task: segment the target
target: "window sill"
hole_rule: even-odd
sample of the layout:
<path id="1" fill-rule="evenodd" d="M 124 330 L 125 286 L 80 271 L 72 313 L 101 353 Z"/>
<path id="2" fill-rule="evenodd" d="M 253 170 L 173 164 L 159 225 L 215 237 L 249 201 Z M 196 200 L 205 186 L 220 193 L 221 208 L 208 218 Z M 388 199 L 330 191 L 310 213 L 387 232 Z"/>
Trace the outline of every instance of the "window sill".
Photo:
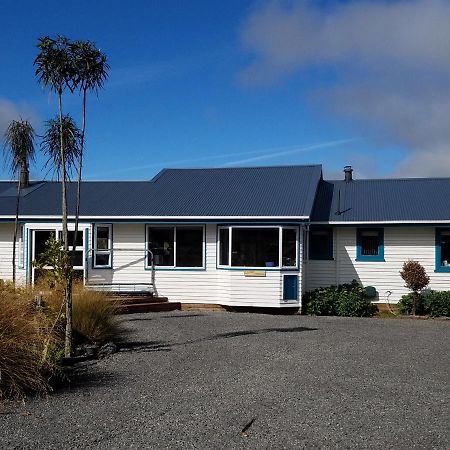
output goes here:
<path id="1" fill-rule="evenodd" d="M 161 267 L 155 266 L 155 271 L 205 271 L 207 267 Z M 144 269 L 147 271 L 151 271 L 153 267 L 147 266 Z"/>
<path id="2" fill-rule="evenodd" d="M 435 269 L 434 272 L 437 273 L 450 273 L 450 266 L 448 267 L 440 267 Z"/>
<path id="3" fill-rule="evenodd" d="M 227 270 L 248 271 L 268 271 L 277 272 L 288 271 L 292 272 L 295 271 L 299 271 L 299 267 L 241 267 L 217 266 L 218 271 L 219 270 Z"/>
<path id="4" fill-rule="evenodd" d="M 355 261 L 360 262 L 385 262 L 385 259 L 383 258 L 368 258 L 370 259 L 364 258 L 356 258 Z"/>
<path id="5" fill-rule="evenodd" d="M 112 269 L 112 266 L 110 265 L 106 266 L 93 266 L 92 269 Z"/>

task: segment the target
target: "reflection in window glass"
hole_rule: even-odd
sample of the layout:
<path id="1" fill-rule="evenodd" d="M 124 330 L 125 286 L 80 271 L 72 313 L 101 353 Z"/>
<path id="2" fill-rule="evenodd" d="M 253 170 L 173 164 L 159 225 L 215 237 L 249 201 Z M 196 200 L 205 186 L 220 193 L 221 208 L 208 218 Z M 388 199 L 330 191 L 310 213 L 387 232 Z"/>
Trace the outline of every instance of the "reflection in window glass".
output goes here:
<path id="1" fill-rule="evenodd" d="M 148 249 L 151 250 L 154 256 L 154 263 L 158 266 L 174 266 L 174 227 L 148 227 Z M 148 258 L 148 265 L 151 266 L 151 257 L 149 253 Z"/>
<path id="2" fill-rule="evenodd" d="M 296 258 L 297 238 L 295 229 L 288 228 L 284 228 L 282 231 L 282 263 L 283 267 L 293 267 L 297 265 Z"/>
<path id="3" fill-rule="evenodd" d="M 233 228 L 232 235 L 232 266 L 245 267 L 279 267 L 279 228 Z"/>
<path id="4" fill-rule="evenodd" d="M 203 263 L 203 227 L 176 227 L 176 267 L 202 267 Z"/>

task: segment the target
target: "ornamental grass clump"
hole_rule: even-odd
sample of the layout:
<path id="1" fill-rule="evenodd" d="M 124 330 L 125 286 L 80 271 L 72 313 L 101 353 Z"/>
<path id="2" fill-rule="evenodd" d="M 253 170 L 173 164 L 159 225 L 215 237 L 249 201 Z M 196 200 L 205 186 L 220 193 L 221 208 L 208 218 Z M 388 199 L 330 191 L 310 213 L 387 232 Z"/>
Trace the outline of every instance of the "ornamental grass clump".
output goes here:
<path id="1" fill-rule="evenodd" d="M 49 326 L 49 319 L 37 309 L 34 303 L 33 292 L 29 289 L 16 289 L 0 280 L 0 398 L 21 398 L 30 392 L 44 393 L 49 387 L 48 380 L 51 375 L 50 371 L 51 367 L 46 359 L 44 354 L 46 338 L 46 332 Z"/>
<path id="2" fill-rule="evenodd" d="M 73 326 L 77 341 L 102 344 L 112 339 L 121 333 L 121 327 L 116 315 L 117 303 L 108 300 L 105 293 L 87 290 L 82 286 L 79 285 L 74 288 L 73 305 Z"/>

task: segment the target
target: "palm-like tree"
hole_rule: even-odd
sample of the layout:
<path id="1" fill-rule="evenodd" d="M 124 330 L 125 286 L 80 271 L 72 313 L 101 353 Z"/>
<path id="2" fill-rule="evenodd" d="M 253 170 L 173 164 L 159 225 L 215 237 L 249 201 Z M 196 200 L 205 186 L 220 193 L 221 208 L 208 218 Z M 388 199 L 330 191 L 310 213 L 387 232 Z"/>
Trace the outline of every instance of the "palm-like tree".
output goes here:
<path id="1" fill-rule="evenodd" d="M 94 43 L 87 41 L 77 41 L 72 43 L 70 47 L 73 60 L 75 75 L 75 86 L 81 90 L 83 99 L 82 102 L 82 124 L 80 142 L 80 151 L 78 169 L 77 190 L 75 220 L 75 231 L 72 252 L 75 251 L 77 231 L 78 231 L 80 209 L 81 193 L 81 185 L 83 161 L 83 156 L 85 140 L 86 116 L 86 110 L 87 92 L 93 92 L 97 93 L 102 88 L 108 76 L 109 65 L 107 63 L 106 55 L 97 48 Z"/>
<path id="2" fill-rule="evenodd" d="M 29 163 L 34 161 L 35 153 L 34 141 L 35 137 L 35 133 L 31 124 L 26 120 L 19 119 L 11 121 L 5 132 L 4 141 L 5 156 L 11 174 L 18 177 L 16 204 L 15 224 L 13 242 L 12 268 L 13 272 L 13 283 L 15 286 L 16 280 L 16 248 L 18 229 L 18 223 L 20 199 L 21 190 L 28 182 L 28 173 Z"/>
<path id="3" fill-rule="evenodd" d="M 59 117 L 45 121 L 45 132 L 41 142 L 41 148 L 47 157 L 44 167 L 49 167 L 52 171 L 57 180 L 61 179 L 63 173 L 65 172 L 68 180 L 72 173 L 77 167 L 81 152 L 81 132 L 72 117 L 68 114 L 62 116 L 62 128 Z M 63 141 L 64 154 L 64 158 L 61 157 L 60 146 Z M 66 166 L 64 171 L 63 164 Z"/>
<path id="4" fill-rule="evenodd" d="M 55 39 L 46 36 L 39 38 L 37 45 L 39 52 L 34 62 L 36 69 L 36 75 L 40 83 L 45 87 L 55 92 L 58 96 L 59 123 L 60 129 L 60 150 L 62 190 L 62 231 L 65 251 L 68 249 L 67 230 L 67 180 L 64 145 L 63 138 L 63 128 L 62 96 L 65 89 L 68 88 L 73 91 L 75 84 L 75 79 L 73 61 L 70 50 L 70 41 L 63 36 L 59 36 Z"/>
<path id="5" fill-rule="evenodd" d="M 59 124 L 59 147 L 62 188 L 62 229 L 63 247 L 65 251 L 68 251 L 68 229 L 67 186 L 66 155 L 64 137 L 62 103 L 62 97 L 63 93 L 66 88 L 73 92 L 76 84 L 76 80 L 73 61 L 73 57 L 70 48 L 71 42 L 63 36 L 59 36 L 55 39 L 46 36 L 39 39 L 37 45 L 39 52 L 34 62 L 36 69 L 36 75 L 40 83 L 45 87 L 55 92 L 58 96 Z M 65 356 L 70 358 L 72 351 L 72 286 L 70 272 L 72 271 L 67 271 L 69 275 L 64 288 L 64 300 L 66 308 Z"/>

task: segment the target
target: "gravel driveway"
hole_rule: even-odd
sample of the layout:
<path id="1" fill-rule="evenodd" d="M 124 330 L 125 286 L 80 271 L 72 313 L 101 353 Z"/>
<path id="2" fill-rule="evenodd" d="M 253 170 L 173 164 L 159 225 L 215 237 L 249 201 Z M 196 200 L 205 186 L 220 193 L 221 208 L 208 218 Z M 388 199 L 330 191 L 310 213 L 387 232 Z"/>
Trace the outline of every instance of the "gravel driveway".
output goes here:
<path id="1" fill-rule="evenodd" d="M 28 401 L 25 406 L 5 405 L 0 410 L 0 448 L 109 448 L 225 449 L 240 448 L 405 448 L 450 448 L 448 420 L 449 338 L 450 321 L 364 319 L 293 316 L 278 316 L 244 313 L 175 312 L 124 316 L 124 325 L 129 332 L 120 352 L 107 359 L 86 365 L 84 374 L 71 387 L 40 400 Z"/>

